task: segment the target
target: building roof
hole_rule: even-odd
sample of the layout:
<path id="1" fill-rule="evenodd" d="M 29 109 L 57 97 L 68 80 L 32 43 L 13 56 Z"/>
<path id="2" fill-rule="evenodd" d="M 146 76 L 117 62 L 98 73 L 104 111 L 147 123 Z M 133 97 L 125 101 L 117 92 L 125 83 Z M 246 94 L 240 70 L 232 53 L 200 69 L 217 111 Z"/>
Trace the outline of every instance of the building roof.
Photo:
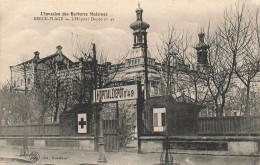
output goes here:
<path id="1" fill-rule="evenodd" d="M 153 104 L 161 104 L 165 105 L 166 104 L 170 104 L 172 106 L 191 106 L 198 110 L 204 108 L 205 108 L 205 106 L 199 105 L 192 102 L 180 101 L 178 101 L 171 96 L 167 95 L 169 96 L 160 96 L 150 97 L 150 102 L 151 106 Z"/>
<path id="2" fill-rule="evenodd" d="M 205 34 L 204 33 L 200 33 L 198 34 L 199 38 L 199 43 L 194 47 L 196 50 L 207 49 L 209 48 L 209 45 L 205 44 L 204 39 Z"/>
<path id="3" fill-rule="evenodd" d="M 127 58 L 127 59 L 139 57 L 144 57 L 144 48 L 140 47 L 136 48 L 134 48 L 128 53 Z M 147 53 L 147 57 L 150 58 L 151 58 L 151 55 L 148 49 Z"/>
<path id="4" fill-rule="evenodd" d="M 138 29 L 136 28 L 146 29 L 150 27 L 151 26 L 147 23 L 141 20 L 138 20 L 136 21 L 131 24 L 130 23 L 130 28 L 132 28 L 134 30 Z"/>
<path id="5" fill-rule="evenodd" d="M 138 9 L 137 7 L 136 12 L 140 12 L 138 11 L 142 12 L 144 10 L 140 7 L 140 3 L 138 3 Z"/>
<path id="6" fill-rule="evenodd" d="M 16 65 L 14 66 L 18 66 L 30 63 L 32 63 L 36 60 L 33 58 L 31 59 Z"/>
<path id="7" fill-rule="evenodd" d="M 53 54 L 43 58 L 37 60 L 34 58 L 31 59 L 16 65 L 14 66 L 19 66 L 25 64 L 32 63 L 36 63 L 38 64 L 43 63 L 58 56 L 59 55 L 60 55 L 66 58 L 69 62 L 69 63 L 73 63 L 72 61 L 61 52 L 57 52 Z"/>

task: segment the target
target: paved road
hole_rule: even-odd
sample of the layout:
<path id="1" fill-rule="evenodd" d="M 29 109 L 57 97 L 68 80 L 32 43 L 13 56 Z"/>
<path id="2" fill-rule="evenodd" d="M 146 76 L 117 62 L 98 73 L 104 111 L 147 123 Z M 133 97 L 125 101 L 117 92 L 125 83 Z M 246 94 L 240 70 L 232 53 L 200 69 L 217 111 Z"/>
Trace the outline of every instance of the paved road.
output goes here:
<path id="1" fill-rule="evenodd" d="M 51 164 L 64 165 L 72 165 L 86 163 L 90 163 L 97 164 L 98 152 L 87 152 L 82 150 L 74 149 L 62 148 L 57 149 L 51 148 L 53 149 L 30 149 L 30 151 L 36 151 L 40 154 L 41 158 L 36 164 L 41 165 Z M 205 155 L 197 155 L 195 151 L 193 154 L 173 154 L 174 160 L 175 163 L 179 163 L 181 165 L 260 165 L 260 158 L 255 156 L 227 156 Z M 123 151 L 121 152 L 107 152 L 106 157 L 109 165 L 151 165 L 160 162 L 160 153 L 138 154 L 134 152 L 130 152 Z M 22 165 L 31 164 L 28 157 L 23 157 L 19 156 L 20 150 L 19 146 L 14 148 L 0 148 L 0 165 Z"/>

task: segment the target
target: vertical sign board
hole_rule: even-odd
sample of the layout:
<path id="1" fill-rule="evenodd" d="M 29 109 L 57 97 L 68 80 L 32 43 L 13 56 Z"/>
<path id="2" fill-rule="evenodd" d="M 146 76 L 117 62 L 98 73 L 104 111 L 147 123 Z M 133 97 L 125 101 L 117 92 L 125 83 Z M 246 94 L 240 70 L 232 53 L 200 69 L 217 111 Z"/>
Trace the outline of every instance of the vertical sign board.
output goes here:
<path id="1" fill-rule="evenodd" d="M 164 132 L 166 128 L 166 109 L 164 108 L 153 108 L 153 122 L 154 132 Z"/>
<path id="2" fill-rule="evenodd" d="M 80 113 L 82 114 L 78 114 L 78 133 L 87 133 L 87 114 L 85 113 Z"/>

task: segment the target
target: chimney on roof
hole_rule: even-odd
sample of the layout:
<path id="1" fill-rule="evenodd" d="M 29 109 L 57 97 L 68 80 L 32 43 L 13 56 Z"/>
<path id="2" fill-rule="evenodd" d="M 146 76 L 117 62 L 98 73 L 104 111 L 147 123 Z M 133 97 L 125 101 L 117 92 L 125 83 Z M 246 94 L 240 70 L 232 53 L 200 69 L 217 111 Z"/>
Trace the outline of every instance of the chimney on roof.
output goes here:
<path id="1" fill-rule="evenodd" d="M 202 32 L 198 34 L 199 38 L 199 42 L 202 44 L 204 44 L 204 38 L 205 34 Z"/>
<path id="2" fill-rule="evenodd" d="M 56 47 L 57 51 L 56 53 L 60 53 L 58 54 L 62 53 L 62 46 L 59 45 Z"/>
<path id="3" fill-rule="evenodd" d="M 35 51 L 34 54 L 34 58 L 35 60 L 39 60 L 40 59 L 39 56 L 40 53 L 37 51 Z"/>

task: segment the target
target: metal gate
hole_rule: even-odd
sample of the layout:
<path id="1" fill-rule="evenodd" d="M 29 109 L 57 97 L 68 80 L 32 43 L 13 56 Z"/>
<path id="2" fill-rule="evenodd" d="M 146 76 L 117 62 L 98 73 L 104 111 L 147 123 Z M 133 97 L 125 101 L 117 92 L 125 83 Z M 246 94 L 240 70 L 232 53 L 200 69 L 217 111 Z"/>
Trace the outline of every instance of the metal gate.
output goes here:
<path id="1" fill-rule="evenodd" d="M 117 131 L 117 124 L 118 126 L 117 120 L 103 120 L 103 130 L 104 136 L 105 150 L 108 151 L 116 151 L 118 148 Z"/>

